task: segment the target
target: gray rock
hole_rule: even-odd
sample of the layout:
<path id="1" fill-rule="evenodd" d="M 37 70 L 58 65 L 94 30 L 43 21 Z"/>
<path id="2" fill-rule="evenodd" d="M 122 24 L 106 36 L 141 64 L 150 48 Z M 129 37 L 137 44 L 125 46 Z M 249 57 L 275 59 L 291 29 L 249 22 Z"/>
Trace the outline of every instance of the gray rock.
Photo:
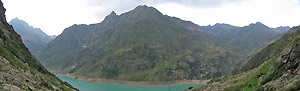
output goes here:
<path id="1" fill-rule="evenodd" d="M 4 90 L 13 91 L 20 91 L 22 90 L 18 87 L 10 84 L 4 84 L 2 85 L 4 89 Z"/>

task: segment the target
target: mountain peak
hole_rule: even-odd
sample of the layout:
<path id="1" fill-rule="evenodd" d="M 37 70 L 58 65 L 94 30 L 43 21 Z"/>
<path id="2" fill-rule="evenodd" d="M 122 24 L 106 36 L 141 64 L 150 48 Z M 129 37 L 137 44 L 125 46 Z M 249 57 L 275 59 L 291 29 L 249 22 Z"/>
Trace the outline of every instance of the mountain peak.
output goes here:
<path id="1" fill-rule="evenodd" d="M 152 7 L 145 5 L 141 5 L 137 6 L 134 10 L 131 11 L 134 11 L 138 13 L 143 13 L 150 14 L 148 13 L 154 14 L 152 13 L 157 13 L 161 14 L 158 10 L 153 7 Z"/>
<path id="2" fill-rule="evenodd" d="M 257 22 L 254 24 L 259 25 L 265 25 L 261 23 L 261 22 Z"/>
<path id="3" fill-rule="evenodd" d="M 113 10 L 109 15 L 104 18 L 109 18 L 119 16 L 117 15 L 116 14 Z"/>
<path id="4" fill-rule="evenodd" d="M 16 20 L 20 20 L 20 19 L 16 17 L 11 20 L 11 21 Z"/>
<path id="5" fill-rule="evenodd" d="M 233 26 L 225 23 L 224 23 L 217 23 L 214 25 L 212 26 Z"/>
<path id="6" fill-rule="evenodd" d="M 116 14 L 113 10 L 110 15 L 116 15 Z"/>
<path id="7" fill-rule="evenodd" d="M 12 23 L 19 23 L 27 25 L 29 24 L 23 20 L 16 17 L 17 18 L 12 19 L 9 23 L 11 24 Z"/>
<path id="8" fill-rule="evenodd" d="M 119 16 L 124 18 L 122 19 L 131 20 L 136 20 L 145 19 L 158 20 L 162 18 L 163 16 L 164 18 L 164 15 L 156 9 L 154 7 L 150 7 L 145 5 L 140 5 L 138 6 L 134 9 L 128 12 L 122 14 Z"/>
<path id="9" fill-rule="evenodd" d="M 252 23 L 248 26 L 251 27 L 256 27 L 265 28 L 269 28 L 269 27 L 260 22 L 255 22 L 257 23 Z"/>
<path id="10" fill-rule="evenodd" d="M 260 22 L 257 22 L 252 25 L 259 25 L 266 26 L 264 24 Z M 251 25 L 251 24 L 250 23 L 250 25 Z"/>
<path id="11" fill-rule="evenodd" d="M 151 8 L 153 8 L 146 5 L 140 5 L 135 8 L 136 9 L 142 9 Z"/>
<path id="12" fill-rule="evenodd" d="M 103 22 L 104 23 L 106 23 L 110 24 L 115 22 L 119 17 L 120 16 L 116 15 L 117 14 L 113 11 L 108 15 L 106 16 Z"/>

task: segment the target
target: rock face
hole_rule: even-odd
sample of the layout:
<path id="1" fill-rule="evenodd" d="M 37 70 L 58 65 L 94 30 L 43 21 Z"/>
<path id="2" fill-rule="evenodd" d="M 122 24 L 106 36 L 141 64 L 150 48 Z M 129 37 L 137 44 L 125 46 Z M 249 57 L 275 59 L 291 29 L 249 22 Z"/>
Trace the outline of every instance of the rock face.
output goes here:
<path id="1" fill-rule="evenodd" d="M 40 50 L 37 56 L 40 62 L 44 64 L 49 70 L 60 70 L 64 73 L 68 73 L 95 78 L 102 78 L 122 80 L 143 81 L 162 81 L 186 79 L 205 79 L 213 77 L 217 77 L 226 74 L 231 74 L 236 67 L 237 59 L 241 56 L 233 51 L 232 50 L 233 48 L 226 46 L 225 42 L 221 41 L 213 35 L 208 34 L 202 31 L 199 26 L 191 22 L 181 20 L 177 18 L 171 17 L 164 15 L 154 8 L 146 6 L 139 6 L 131 11 L 118 15 L 113 12 L 104 19 L 101 23 L 88 25 L 75 25 L 65 29 L 62 34 L 52 41 L 45 47 Z"/>
<path id="2" fill-rule="evenodd" d="M 34 28 L 24 21 L 17 18 L 10 20 L 9 24 L 13 26 L 14 30 L 20 35 L 21 35 L 22 40 L 27 48 L 28 48 L 31 53 L 35 55 L 35 54 L 40 48 L 44 47 L 44 46 L 55 38 L 55 36 L 49 36 L 42 31 L 42 30 L 38 28 Z"/>
<path id="3" fill-rule="evenodd" d="M 46 70 L 31 54 L 22 42 L 21 38 L 6 21 L 5 16 L 5 9 L 3 6 L 2 1 L 0 1 L 0 56 L 0 90 L 3 91 L 11 91 L 28 90 L 32 90 L 36 91 L 39 90 L 44 91 L 49 90 L 64 91 L 68 91 L 77 90 L 73 88 L 68 84 L 60 80 L 51 73 Z"/>
<path id="4" fill-rule="evenodd" d="M 264 52 L 264 54 L 270 54 L 279 48 L 283 50 L 272 54 L 275 56 L 269 57 L 265 60 L 258 60 L 264 62 L 264 63 L 255 68 L 251 70 L 234 75 L 230 76 L 224 76 L 219 78 L 215 78 L 211 80 L 208 84 L 198 87 L 199 88 L 190 89 L 190 91 L 217 91 L 221 90 L 230 91 L 252 91 L 256 90 L 261 91 L 272 91 L 276 90 L 281 91 L 295 91 L 300 90 L 300 34 L 300 26 L 293 28 L 286 34 L 279 39 L 275 42 L 270 44 L 259 53 Z M 277 47 L 282 46 L 284 47 Z M 263 51 L 268 50 L 270 51 Z"/>
<path id="5" fill-rule="evenodd" d="M 265 90 L 272 90 L 277 89 L 294 91 L 296 90 L 300 90 L 300 81 L 299 77 L 300 73 L 300 43 L 296 44 L 296 45 L 289 49 L 285 50 L 276 62 L 274 67 L 271 71 L 270 75 L 263 80 L 265 84 L 264 89 Z M 274 79 L 279 79 L 272 82 L 268 83 L 266 82 L 271 81 Z M 286 89 L 283 89 L 284 88 Z"/>

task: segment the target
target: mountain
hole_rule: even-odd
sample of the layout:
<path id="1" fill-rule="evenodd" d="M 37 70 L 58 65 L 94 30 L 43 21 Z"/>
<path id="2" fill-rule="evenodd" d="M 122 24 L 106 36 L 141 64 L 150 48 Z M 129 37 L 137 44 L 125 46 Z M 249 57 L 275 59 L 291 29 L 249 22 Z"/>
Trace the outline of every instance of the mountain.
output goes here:
<path id="1" fill-rule="evenodd" d="M 288 91 L 296 91 L 300 90 L 300 78 L 299 80 L 300 74 L 300 26 L 292 28 L 275 42 L 269 44 L 253 57 L 256 60 L 249 60 L 245 67 L 248 71 L 240 73 L 235 75 L 229 76 L 225 76 L 212 79 L 208 84 L 195 88 L 189 90 L 191 91 L 217 91 L 221 90 L 228 91 L 255 91 L 253 90 L 260 91 Z M 255 66 L 258 64 L 260 66 Z M 248 68 L 251 67 L 252 69 Z"/>
<path id="2" fill-rule="evenodd" d="M 282 25 L 281 27 L 273 28 L 272 30 L 280 33 L 285 32 L 291 28 L 289 26 L 285 26 L 283 27 Z"/>
<path id="3" fill-rule="evenodd" d="M 246 54 L 257 48 L 258 48 L 271 39 L 284 31 L 286 31 L 290 28 L 288 27 L 286 27 L 270 28 L 260 22 L 256 22 L 258 23 L 253 23 L 247 26 L 242 27 L 238 27 L 227 24 L 222 24 L 218 23 L 212 26 L 201 26 L 201 29 L 206 32 L 210 34 L 216 35 L 218 37 L 223 41 L 227 43 L 229 44 L 227 45 L 233 46 L 243 53 Z M 281 31 L 282 32 L 277 32 L 277 31 Z"/>
<path id="4" fill-rule="evenodd" d="M 23 90 L 44 91 L 51 91 L 49 90 L 56 91 L 72 91 L 77 90 L 65 82 L 62 81 L 46 70 L 31 54 L 22 42 L 20 35 L 19 35 L 14 31 L 13 27 L 9 25 L 6 21 L 5 16 L 5 9 L 3 5 L 2 1 L 0 1 L 1 6 L 0 9 L 0 90 L 3 91 L 19 91 Z"/>
<path id="5" fill-rule="evenodd" d="M 221 75 L 230 74 L 237 69 L 236 64 L 240 55 L 232 51 L 233 48 L 226 46 L 224 42 L 220 40 L 213 35 L 203 32 L 198 25 L 188 21 L 184 21 L 177 18 L 171 17 L 164 15 L 154 8 L 146 6 L 137 6 L 134 10 L 118 15 L 114 12 L 107 16 L 105 18 L 101 23 L 86 25 L 74 25 L 66 29 L 56 38 L 39 51 L 37 57 L 41 63 L 54 72 L 67 73 L 94 78 L 114 79 L 119 80 L 144 81 L 163 81 L 187 79 L 204 79 L 221 76 Z"/>
<path id="6" fill-rule="evenodd" d="M 41 29 L 37 28 L 35 28 L 31 26 L 27 23 L 24 21 L 17 18 L 12 19 L 9 23 L 10 24 L 11 24 L 16 32 L 21 35 L 21 37 L 25 45 L 29 50 L 32 54 L 35 54 L 39 49 L 43 47 L 57 36 L 49 36 L 42 31 Z"/>

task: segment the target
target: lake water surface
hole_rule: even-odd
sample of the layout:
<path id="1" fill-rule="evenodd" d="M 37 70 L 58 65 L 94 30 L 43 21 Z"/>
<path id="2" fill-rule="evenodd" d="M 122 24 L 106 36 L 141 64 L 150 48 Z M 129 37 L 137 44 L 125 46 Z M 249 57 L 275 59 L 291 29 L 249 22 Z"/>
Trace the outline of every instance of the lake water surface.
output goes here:
<path id="1" fill-rule="evenodd" d="M 62 80 L 67 82 L 73 86 L 81 91 L 182 91 L 189 88 L 190 87 L 196 87 L 202 85 L 200 84 L 184 84 L 180 85 L 162 86 L 134 86 L 124 85 L 108 83 L 101 83 L 93 82 L 89 82 L 82 80 L 80 80 L 75 78 L 67 77 L 69 76 L 55 75 Z"/>

